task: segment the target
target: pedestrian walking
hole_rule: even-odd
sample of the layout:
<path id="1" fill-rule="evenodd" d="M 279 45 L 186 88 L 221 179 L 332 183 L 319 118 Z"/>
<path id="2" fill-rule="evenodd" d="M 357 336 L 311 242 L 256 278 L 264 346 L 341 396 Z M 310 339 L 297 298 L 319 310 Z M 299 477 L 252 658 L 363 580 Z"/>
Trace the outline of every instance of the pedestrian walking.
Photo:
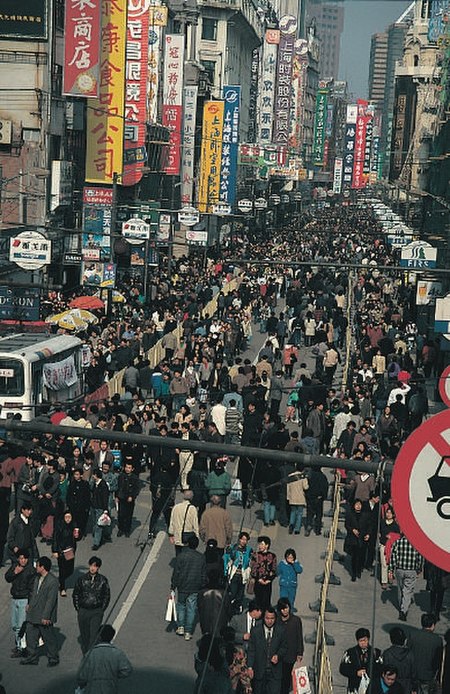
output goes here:
<path id="1" fill-rule="evenodd" d="M 277 608 L 280 618 L 280 622 L 286 631 L 287 650 L 283 658 L 282 665 L 282 675 L 281 690 L 280 694 L 289 694 L 292 688 L 292 672 L 294 668 L 300 667 L 303 659 L 304 649 L 303 630 L 301 618 L 292 614 L 293 605 L 288 598 L 281 596 L 277 604 Z"/>
<path id="2" fill-rule="evenodd" d="M 250 567 L 250 574 L 254 584 L 254 592 L 255 598 L 263 610 L 270 606 L 271 602 L 272 588 L 272 584 L 277 575 L 277 558 L 275 554 L 270 551 L 271 539 L 267 536 L 260 536 L 258 539 L 258 549 L 252 556 Z"/>
<path id="3" fill-rule="evenodd" d="M 101 470 L 98 468 L 94 468 L 92 475 L 93 485 L 91 489 L 91 502 L 93 533 L 93 541 L 92 550 L 97 551 L 102 543 L 104 526 L 100 525 L 99 524 L 100 517 L 104 514 L 108 515 L 109 491 L 107 484 L 103 479 Z"/>
<path id="4" fill-rule="evenodd" d="M 289 600 L 292 612 L 295 608 L 295 603 L 298 581 L 298 577 L 303 571 L 303 567 L 297 559 L 296 553 L 294 549 L 290 548 L 285 551 L 284 558 L 278 565 L 278 572 L 280 591 L 280 598 L 285 598 Z"/>
<path id="5" fill-rule="evenodd" d="M 126 537 L 130 537 L 133 514 L 135 505 L 135 501 L 139 493 L 139 479 L 134 470 L 134 465 L 130 462 L 126 462 L 124 466 L 124 470 L 119 474 L 117 495 L 118 503 L 118 528 L 117 537 L 121 537 L 124 533 Z"/>
<path id="6" fill-rule="evenodd" d="M 397 582 L 397 586 L 399 617 L 400 621 L 407 621 L 407 615 L 414 593 L 417 576 L 421 573 L 423 566 L 423 559 L 407 539 L 405 535 L 401 534 L 401 536 L 393 545 L 388 568 L 388 575 L 391 581 L 395 578 Z"/>
<path id="7" fill-rule="evenodd" d="M 27 610 L 26 640 L 28 656 L 20 661 L 21 665 L 38 665 L 39 657 L 37 651 L 40 637 L 47 649 L 48 667 L 53 667 L 59 665 L 58 643 L 54 625 L 57 620 L 58 586 L 58 580 L 51 572 L 51 560 L 45 556 L 38 559 L 36 569 L 38 575 L 35 578 Z"/>
<path id="8" fill-rule="evenodd" d="M 225 548 L 231 543 L 233 530 L 232 520 L 230 514 L 225 509 L 221 507 L 221 497 L 214 494 L 211 498 L 211 507 L 205 510 L 200 520 L 199 531 L 200 537 L 205 543 L 212 539 L 216 539 L 218 548 L 223 555 Z"/>
<path id="9" fill-rule="evenodd" d="M 328 493 L 328 480 L 326 476 L 320 468 L 314 468 L 308 475 L 308 488 L 305 493 L 306 497 L 306 518 L 305 537 L 308 537 L 313 529 L 316 535 L 320 535 L 322 530 L 323 504 L 327 497 Z"/>
<path id="10" fill-rule="evenodd" d="M 380 650 L 370 645 L 370 633 L 368 629 L 364 628 L 358 628 L 355 633 L 356 645 L 350 648 L 345 651 L 341 660 L 339 671 L 342 676 L 346 677 L 348 681 L 347 688 L 347 693 L 352 694 L 358 691 L 362 679 L 368 679 L 370 672 L 374 678 L 379 674 L 382 661 Z"/>
<path id="11" fill-rule="evenodd" d="M 71 479 L 67 490 L 66 503 L 68 508 L 71 512 L 74 520 L 75 525 L 79 530 L 79 540 L 86 536 L 86 531 L 91 505 L 91 496 L 89 484 L 82 476 L 83 471 L 82 467 L 76 467 L 73 471 Z"/>
<path id="12" fill-rule="evenodd" d="M 356 499 L 347 513 L 345 523 L 347 534 L 344 544 L 344 551 L 351 557 L 351 579 L 354 583 L 357 578 L 361 578 L 362 573 L 365 563 L 367 552 L 368 543 L 370 538 L 371 526 L 369 514 L 363 507 L 361 500 Z"/>
<path id="13" fill-rule="evenodd" d="M 11 624 L 15 637 L 15 645 L 11 657 L 15 658 L 24 657 L 28 655 L 25 636 L 21 634 L 23 624 L 27 621 L 27 614 L 26 610 L 31 596 L 36 573 L 28 550 L 19 549 L 16 555 L 18 562 L 11 565 L 6 572 L 5 576 L 5 580 L 11 584 L 10 592 L 11 596 Z"/>
<path id="14" fill-rule="evenodd" d="M 412 694 L 412 692 L 417 692 L 417 673 L 416 662 L 412 652 L 406 642 L 406 635 L 402 628 L 396 626 L 391 629 L 389 633 L 391 646 L 382 653 L 382 660 L 384 665 L 395 667 L 397 671 L 397 681 L 403 688 L 405 694 Z"/>
<path id="15" fill-rule="evenodd" d="M 228 587 L 233 611 L 238 613 L 242 611 L 245 587 L 250 577 L 250 563 L 252 554 L 252 550 L 249 544 L 250 536 L 246 531 L 242 531 L 239 535 L 238 542 L 233 545 L 226 550 L 223 557 L 224 567 L 224 572 L 228 582 Z"/>
<path id="16" fill-rule="evenodd" d="M 289 528 L 289 534 L 299 534 L 302 526 L 302 521 L 306 503 L 306 498 L 305 493 L 309 487 L 309 482 L 304 472 L 304 465 L 298 462 L 296 472 L 291 473 L 288 478 L 286 497 L 290 507 Z"/>
<path id="17" fill-rule="evenodd" d="M 101 625 L 96 643 L 83 658 L 77 674 L 77 684 L 82 690 L 84 694 L 117 694 L 119 680 L 129 677 L 132 673 L 132 665 L 124 652 L 112 643 L 116 632 L 110 624 Z"/>
<path id="18" fill-rule="evenodd" d="M 110 589 L 108 580 L 105 575 L 98 573 L 102 565 L 102 560 L 96 556 L 92 556 L 89 560 L 88 564 L 89 566 L 88 571 L 78 578 L 73 591 L 73 603 L 76 611 L 80 633 L 80 645 L 84 655 L 94 644 L 98 635 L 103 618 L 104 613 L 108 606 L 110 601 Z"/>
<path id="19" fill-rule="evenodd" d="M 408 641 L 415 662 L 418 682 L 417 694 L 437 694 L 439 678 L 442 664 L 443 650 L 443 642 L 441 637 L 435 633 L 436 620 L 433 614 L 422 614 L 421 619 L 421 623 L 422 629 L 411 632 Z M 442 694 L 446 691 L 442 688 Z"/>
<path id="20" fill-rule="evenodd" d="M 398 679 L 398 675 L 397 668 L 394 666 L 383 664 L 380 673 L 370 684 L 370 694 L 405 694 L 405 691 Z"/>
<path id="21" fill-rule="evenodd" d="M 206 563 L 204 555 L 197 551 L 199 540 L 193 533 L 188 539 L 186 547 L 182 548 L 176 557 L 171 582 L 171 590 L 177 590 L 177 628 L 176 633 L 181 636 L 187 641 L 191 640 L 194 630 L 197 612 L 197 601 L 199 591 L 207 584 Z"/>
<path id="22" fill-rule="evenodd" d="M 19 549 L 25 550 L 29 553 L 30 559 L 35 560 L 38 556 L 38 551 L 31 521 L 31 517 L 33 512 L 33 508 L 31 502 L 23 502 L 21 506 L 20 512 L 10 523 L 7 534 L 7 539 L 8 555 L 14 565 L 17 561 L 17 553 Z"/>
<path id="23" fill-rule="evenodd" d="M 186 546 L 188 538 L 193 535 L 198 537 L 199 533 L 198 516 L 196 507 L 191 503 L 194 495 L 193 490 L 183 490 L 183 501 L 177 504 L 173 507 L 171 512 L 168 533 L 170 542 L 175 545 L 176 556 L 180 553 L 183 547 Z"/>
<path id="24" fill-rule="evenodd" d="M 74 566 L 76 547 L 79 536 L 79 530 L 75 525 L 71 512 L 67 510 L 64 514 L 62 519 L 60 519 L 56 522 L 52 545 L 52 552 L 54 557 L 57 558 L 59 574 L 59 588 L 61 597 L 66 597 L 66 580 L 74 573 Z"/>
<path id="25" fill-rule="evenodd" d="M 262 611 L 256 600 L 250 600 L 248 604 L 248 608 L 239 614 L 233 616 L 230 621 L 230 626 L 234 631 L 234 641 L 236 645 L 243 647 L 246 652 L 247 650 L 251 632 L 254 627 L 258 624 L 262 617 Z"/>
<path id="26" fill-rule="evenodd" d="M 247 660 L 250 678 L 252 679 L 252 688 L 253 694 L 280 694 L 283 674 L 283 660 L 287 652 L 288 647 L 285 627 L 280 622 L 273 607 L 269 606 L 264 611 L 263 620 L 252 629 L 249 641 Z"/>

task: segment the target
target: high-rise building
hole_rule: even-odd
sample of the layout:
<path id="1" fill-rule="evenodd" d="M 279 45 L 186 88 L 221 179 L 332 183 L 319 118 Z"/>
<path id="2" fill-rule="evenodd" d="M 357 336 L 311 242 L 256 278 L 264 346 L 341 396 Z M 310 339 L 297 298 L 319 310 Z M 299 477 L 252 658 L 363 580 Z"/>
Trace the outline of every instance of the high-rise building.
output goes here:
<path id="1" fill-rule="evenodd" d="M 305 10 L 306 16 L 306 24 L 309 25 L 314 18 L 315 20 L 317 36 L 321 43 L 320 54 L 320 77 L 338 79 L 340 47 L 341 36 L 343 31 L 344 19 L 344 3 L 338 2 L 319 0 L 305 0 L 306 4 Z"/>
<path id="2" fill-rule="evenodd" d="M 369 101 L 374 104 L 378 111 L 382 111 L 383 103 L 385 96 L 388 47 L 388 36 L 387 32 L 373 34 L 371 41 L 371 46 L 369 68 Z"/>

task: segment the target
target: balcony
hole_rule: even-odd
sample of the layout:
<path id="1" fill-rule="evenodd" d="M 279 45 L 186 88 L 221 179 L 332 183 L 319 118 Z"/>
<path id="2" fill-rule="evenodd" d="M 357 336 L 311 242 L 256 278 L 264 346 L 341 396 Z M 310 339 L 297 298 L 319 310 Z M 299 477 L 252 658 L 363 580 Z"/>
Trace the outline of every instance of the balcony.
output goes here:
<path id="1" fill-rule="evenodd" d="M 395 71 L 395 77 L 408 77 L 420 79 L 425 79 L 429 80 L 435 78 L 439 78 L 441 73 L 441 68 L 433 65 L 406 65 L 402 59 L 396 62 Z"/>

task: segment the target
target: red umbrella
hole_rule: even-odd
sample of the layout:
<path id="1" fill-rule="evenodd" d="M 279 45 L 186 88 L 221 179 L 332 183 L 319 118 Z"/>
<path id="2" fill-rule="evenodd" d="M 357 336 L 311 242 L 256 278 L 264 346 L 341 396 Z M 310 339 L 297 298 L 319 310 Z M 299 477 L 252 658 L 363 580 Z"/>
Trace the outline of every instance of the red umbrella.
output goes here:
<path id="1" fill-rule="evenodd" d="M 90 310 L 95 309 L 104 309 L 104 302 L 98 297 L 88 295 L 90 296 L 81 296 L 74 299 L 70 302 L 69 306 L 72 308 L 77 308 Z"/>

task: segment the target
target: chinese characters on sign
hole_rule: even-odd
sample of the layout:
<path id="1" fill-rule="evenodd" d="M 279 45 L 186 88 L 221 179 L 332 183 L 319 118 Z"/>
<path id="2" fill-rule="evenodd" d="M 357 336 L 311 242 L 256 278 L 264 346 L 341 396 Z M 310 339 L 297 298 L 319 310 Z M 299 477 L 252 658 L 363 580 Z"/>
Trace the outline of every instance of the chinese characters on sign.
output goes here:
<path id="1" fill-rule="evenodd" d="M 170 130 L 170 141 L 165 169 L 165 174 L 176 175 L 180 174 L 181 149 L 182 107 L 184 63 L 184 35 L 169 34 L 165 36 L 164 61 L 163 100 L 162 124 Z"/>
<path id="2" fill-rule="evenodd" d="M 352 183 L 354 156 L 354 151 L 356 131 L 357 107 L 355 104 L 347 105 L 346 121 L 343 162 L 343 175 L 342 180 L 343 188 L 350 188 Z"/>
<path id="3" fill-rule="evenodd" d="M 111 209 L 113 195 L 112 188 L 92 187 L 84 187 L 83 192 L 83 255 L 84 259 L 97 260 L 108 258 L 110 253 Z"/>
<path id="4" fill-rule="evenodd" d="M 326 125 L 328 95 L 329 91 L 326 87 L 325 89 L 319 89 L 316 96 L 316 105 L 314 130 L 313 153 L 313 161 L 316 166 L 322 166 L 324 162 L 324 149 Z"/>
<path id="5" fill-rule="evenodd" d="M 129 186 L 137 183 L 142 179 L 145 156 L 135 156 L 145 148 L 146 136 L 148 56 L 149 47 L 148 43 L 149 19 L 148 12 L 142 13 L 140 7 L 145 1 L 128 0 L 127 40 L 126 45 L 125 117 L 124 134 L 124 169 L 122 181 L 122 185 Z"/>
<path id="6" fill-rule="evenodd" d="M 220 191 L 219 195 L 220 201 L 230 204 L 234 203 L 236 192 L 239 128 L 240 98 L 241 90 L 240 86 L 227 86 L 223 88 L 222 95 L 225 103 L 224 108 L 223 142 L 222 149 L 220 184 Z"/>
<path id="7" fill-rule="evenodd" d="M 199 203 L 198 207 L 200 212 L 209 212 L 213 205 L 219 203 L 220 178 L 223 132 L 224 110 L 224 101 L 208 101 L 204 103 L 203 118 L 202 139 L 198 199 Z"/>
<path id="8" fill-rule="evenodd" d="M 100 42 L 101 0 L 67 0 L 65 7 L 64 54 L 63 93 L 67 95 L 87 97 L 98 97 L 99 93 L 100 58 Z"/>
<path id="9" fill-rule="evenodd" d="M 70 356 L 58 362 L 52 363 L 44 363 L 43 368 L 43 377 L 44 385 L 51 390 L 57 391 L 65 389 L 75 385 L 78 381 L 78 377 L 75 364 L 74 356 L 70 354 Z"/>
<path id="10" fill-rule="evenodd" d="M 182 205 L 188 205 L 192 204 L 193 198 L 194 165 L 194 153 L 195 137 L 196 117 L 198 86 L 190 86 L 184 88 L 183 137 L 182 166 L 181 191 L 181 201 Z"/>
<path id="11" fill-rule="evenodd" d="M 124 110 L 125 84 L 126 11 L 123 4 L 102 0 L 100 70 L 99 97 L 88 103 L 87 124 L 86 181 L 97 183 L 112 183 L 114 173 L 122 174 L 123 168 Z"/>
<path id="12" fill-rule="evenodd" d="M 277 53 L 278 47 L 276 43 L 269 43 L 266 38 L 263 49 L 262 75 L 260 87 L 259 118 L 259 140 L 260 144 L 270 144 L 272 140 L 273 112 L 274 108 L 275 88 Z"/>
<path id="13" fill-rule="evenodd" d="M 295 40 L 293 34 L 285 34 L 281 33 L 278 54 L 278 63 L 275 96 L 275 110 L 276 116 L 274 124 L 273 143 L 287 147 L 289 138 L 290 122 L 290 115 L 292 96 L 292 78 L 294 47 Z"/>
<path id="14" fill-rule="evenodd" d="M 156 123 L 158 119 L 158 95 L 160 68 L 162 32 L 162 28 L 158 26 L 150 26 L 148 41 L 149 46 L 148 51 L 148 70 L 147 93 L 147 118 L 150 123 Z"/>
<path id="15" fill-rule="evenodd" d="M 367 112 L 368 102 L 364 100 L 358 99 L 357 104 L 357 113 L 356 130 L 354 152 L 354 160 L 352 186 L 353 189 L 359 189 L 364 187 L 364 182 L 363 175 L 366 140 Z"/>
<path id="16" fill-rule="evenodd" d="M 253 49 L 251 67 L 250 90 L 249 101 L 248 124 L 249 122 L 248 131 L 248 142 L 253 143 L 256 141 L 256 129 L 257 107 L 258 85 L 260 58 L 260 47 Z"/>
<path id="17" fill-rule="evenodd" d="M 30 39 L 35 38 L 39 40 L 47 39 L 47 19 L 48 9 L 47 0 L 1 0 L 0 7 L 0 38 L 25 38 Z"/>
<path id="18" fill-rule="evenodd" d="M 342 180 L 343 160 L 342 158 L 335 158 L 334 166 L 333 185 L 333 192 L 338 195 L 341 191 Z"/>

